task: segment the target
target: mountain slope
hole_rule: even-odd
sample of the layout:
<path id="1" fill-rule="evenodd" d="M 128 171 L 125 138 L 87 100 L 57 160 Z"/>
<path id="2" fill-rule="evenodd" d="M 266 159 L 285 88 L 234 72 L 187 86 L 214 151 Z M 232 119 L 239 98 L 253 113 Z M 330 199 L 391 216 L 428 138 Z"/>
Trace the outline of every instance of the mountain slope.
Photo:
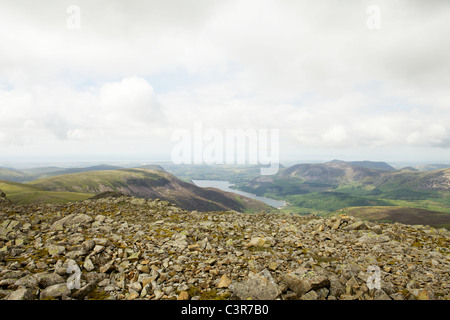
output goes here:
<path id="1" fill-rule="evenodd" d="M 94 171 L 98 171 L 115 170 L 120 169 L 123 167 L 108 165 L 99 165 L 95 166 L 79 168 L 72 168 L 62 169 L 58 171 L 47 172 L 44 176 L 56 176 L 64 174 L 68 174 L 86 172 Z"/>
<path id="2" fill-rule="evenodd" d="M 28 174 L 18 170 L 7 168 L 0 168 L 0 180 L 4 180 L 18 182 L 23 182 L 28 180 L 26 179 L 29 179 L 30 174 Z"/>
<path id="3" fill-rule="evenodd" d="M 432 220 L 436 216 L 426 215 L 428 211 L 442 212 L 446 214 L 450 213 L 450 168 L 425 172 L 409 170 L 390 170 L 384 163 L 356 162 L 346 162 L 334 160 L 326 163 L 297 164 L 281 171 L 276 176 L 259 177 L 238 185 L 239 189 L 247 192 L 290 202 L 290 206 L 284 209 L 285 211 L 305 214 L 313 212 L 320 214 L 328 214 L 342 208 L 359 206 L 360 207 L 385 206 L 417 208 L 425 211 L 417 210 L 411 213 L 415 216 L 421 214 Z M 386 168 L 382 170 L 374 168 Z"/>
<path id="4" fill-rule="evenodd" d="M 395 168 L 385 162 L 364 161 L 363 161 L 350 161 L 349 164 L 365 168 L 370 169 L 382 170 L 389 171 L 393 171 L 396 169 Z"/>
<path id="5" fill-rule="evenodd" d="M 380 175 L 383 171 L 376 169 L 367 168 L 367 161 L 364 166 L 354 164 L 342 161 L 335 160 L 327 163 L 307 164 L 299 164 L 288 168 L 279 175 L 282 177 L 298 178 L 304 181 L 326 183 L 326 184 L 337 185 L 344 183 L 365 182 L 371 182 Z"/>
<path id="6" fill-rule="evenodd" d="M 446 191 L 450 190 L 450 168 L 423 172 L 403 172 L 405 171 L 395 172 L 381 177 L 377 183 L 381 188 L 394 187 L 398 187 L 409 188 L 413 190 L 432 190 L 437 191 L 441 190 Z"/>
<path id="7" fill-rule="evenodd" d="M 259 195 L 270 194 L 278 196 L 299 195 L 314 192 L 320 192 L 329 191 L 344 185 L 372 185 L 380 176 L 390 172 L 386 170 L 380 170 L 368 168 L 370 165 L 367 160 L 363 163 L 366 167 L 361 166 L 342 161 L 335 160 L 327 163 L 307 163 L 294 165 L 281 171 L 276 176 L 262 176 L 238 185 L 241 190 Z M 374 167 L 383 165 L 374 162 Z"/>
<path id="8" fill-rule="evenodd" d="M 135 168 L 136 169 L 123 169 L 104 171 L 97 171 L 63 175 L 34 181 L 28 184 L 43 190 L 61 192 L 77 192 L 93 194 L 97 194 L 108 191 L 113 191 L 136 197 L 149 199 L 156 198 L 172 202 L 187 210 L 213 211 L 220 210 L 234 210 L 238 211 L 261 210 L 271 210 L 271 207 L 255 200 L 233 194 L 210 188 L 204 189 L 189 183 L 184 182 L 169 173 L 156 170 L 152 170 Z"/>
<path id="9" fill-rule="evenodd" d="M 442 169 L 450 168 L 450 164 L 425 164 L 423 165 L 419 165 L 415 167 L 417 169 L 421 171 L 432 171 Z"/>
<path id="10" fill-rule="evenodd" d="M 239 186 L 250 193 L 253 189 L 259 191 L 264 190 L 263 194 L 267 192 L 282 195 L 302 194 L 310 192 L 323 191 L 339 188 L 339 191 L 343 191 L 346 186 L 357 186 L 361 189 L 371 192 L 371 195 L 377 195 L 372 191 L 374 190 L 380 194 L 384 193 L 395 194 L 399 193 L 409 194 L 413 194 L 417 192 L 425 192 L 444 191 L 450 191 L 450 168 L 425 172 L 421 171 L 403 170 L 384 170 L 372 169 L 346 162 L 336 160 L 326 163 L 300 164 L 292 166 L 272 177 L 259 177 Z M 286 188 L 287 184 L 291 187 Z"/>
<path id="11" fill-rule="evenodd" d="M 450 214 L 417 208 L 394 207 L 392 206 L 384 207 L 386 206 L 368 206 L 364 207 L 355 207 L 345 208 L 344 211 L 349 214 L 364 220 L 368 220 L 378 222 L 388 222 L 392 223 L 396 222 L 411 225 L 428 225 L 437 228 L 445 228 L 450 229 Z"/>
<path id="12" fill-rule="evenodd" d="M 95 166 L 86 167 L 78 168 L 62 168 L 54 167 L 34 168 L 21 170 L 5 168 L 0 168 L 0 180 L 4 180 L 14 182 L 28 182 L 39 179 L 66 174 L 78 173 L 82 172 L 97 171 L 112 170 L 121 169 L 122 167 L 107 165 L 99 165 Z"/>
<path id="13" fill-rule="evenodd" d="M 0 180 L 0 187 L 6 195 L 8 200 L 13 201 L 11 202 L 20 204 L 43 203 L 63 203 L 77 201 L 82 201 L 87 199 L 93 196 L 90 194 L 74 192 L 62 192 L 46 191 L 42 190 L 38 187 L 27 184 Z"/>

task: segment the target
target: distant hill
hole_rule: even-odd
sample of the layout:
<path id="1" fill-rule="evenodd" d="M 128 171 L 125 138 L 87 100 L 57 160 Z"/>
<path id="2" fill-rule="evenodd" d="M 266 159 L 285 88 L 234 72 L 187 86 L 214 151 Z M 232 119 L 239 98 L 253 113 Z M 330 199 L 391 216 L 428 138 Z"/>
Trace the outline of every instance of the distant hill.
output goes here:
<path id="1" fill-rule="evenodd" d="M 195 164 L 190 165 L 184 164 L 177 165 L 175 164 L 166 163 L 161 165 L 164 169 L 184 181 L 189 182 L 193 180 L 217 180 L 228 181 L 232 183 L 236 183 L 244 181 L 260 176 L 260 166 L 254 165 L 217 165 Z"/>
<path id="2" fill-rule="evenodd" d="M 122 168 L 122 167 L 107 165 L 96 165 L 98 166 L 93 166 L 81 168 L 65 168 L 51 167 L 33 168 L 21 170 L 6 168 L 0 168 L 0 179 L 13 182 L 27 182 L 42 178 L 56 176 L 66 174 L 78 173 L 83 172 L 106 170 L 114 170 Z"/>
<path id="3" fill-rule="evenodd" d="M 407 207 L 421 209 L 436 212 L 445 215 L 450 213 L 450 168 L 431 171 L 419 171 L 409 168 L 402 170 L 397 170 L 382 163 L 358 162 L 347 162 L 336 160 L 324 163 L 306 163 L 294 165 L 283 170 L 273 176 L 261 176 L 236 185 L 240 190 L 271 198 L 287 201 L 291 205 L 281 210 L 288 212 L 303 214 L 313 213 L 325 215 L 346 207 L 371 207 L 375 206 L 394 207 Z M 427 212 L 418 210 L 414 211 L 414 215 Z M 433 220 L 436 215 L 427 216 Z"/>
<path id="4" fill-rule="evenodd" d="M 259 201 L 214 189 L 206 188 L 201 188 L 189 183 L 183 182 L 171 174 L 163 171 L 136 168 L 132 169 L 122 169 L 102 171 L 94 171 L 63 175 L 36 180 L 27 184 L 41 190 L 57 192 L 68 192 L 89 194 L 93 195 L 109 191 L 118 192 L 123 194 L 141 198 L 157 198 L 171 202 L 187 210 L 211 211 L 224 210 L 246 211 L 257 210 L 266 210 L 270 211 L 272 208 Z"/>
<path id="5" fill-rule="evenodd" d="M 100 171 L 115 170 L 123 168 L 118 166 L 104 165 L 96 165 L 98 166 L 93 166 L 81 168 L 69 168 L 56 171 L 47 172 L 46 175 L 49 176 L 56 176 L 64 174 L 69 174 L 85 172 L 96 171 Z"/>
<path id="6" fill-rule="evenodd" d="M 421 171 L 430 171 L 442 169 L 450 168 L 450 164 L 423 164 L 425 165 L 420 165 L 416 166 L 416 170 L 417 169 Z"/>
<path id="7" fill-rule="evenodd" d="M 21 171 L 9 168 L 0 168 L 0 180 L 4 180 L 18 182 L 22 182 L 27 181 L 28 178 L 29 180 L 30 175 Z"/>
<path id="8" fill-rule="evenodd" d="M 58 167 L 39 167 L 35 168 L 32 168 L 19 170 L 23 173 L 31 175 L 39 175 L 49 173 L 56 172 L 64 170 L 64 168 Z"/>
<path id="9" fill-rule="evenodd" d="M 408 167 L 404 167 L 399 170 L 401 171 L 419 171 L 418 169 L 410 166 L 406 166 Z"/>
<path id="10" fill-rule="evenodd" d="M 398 171 L 388 174 L 380 176 L 376 183 L 381 190 L 391 189 L 398 189 L 396 190 L 404 189 L 417 190 L 415 191 L 424 190 L 435 191 L 444 190 L 442 191 L 450 190 L 450 168 L 445 169 L 430 171 Z"/>
<path id="11" fill-rule="evenodd" d="M 332 185 L 338 185 L 344 183 L 364 182 L 368 180 L 372 181 L 382 173 L 379 169 L 367 168 L 371 166 L 368 161 L 362 162 L 356 162 L 359 164 L 354 164 L 347 162 L 335 160 L 325 163 L 301 164 L 292 166 L 283 171 L 279 176 L 282 177 L 298 178 L 304 181 L 325 183 Z M 374 163 L 373 167 L 380 166 L 378 163 Z"/>
<path id="12" fill-rule="evenodd" d="M 297 164 L 279 171 L 278 175 L 270 176 L 259 176 L 244 183 L 238 184 L 241 190 L 259 195 L 263 195 L 268 193 L 282 196 L 304 194 L 312 192 L 321 192 L 333 189 L 343 184 L 365 183 L 370 184 L 374 182 L 380 175 L 390 171 L 384 170 L 372 169 L 367 167 L 380 167 L 387 168 L 386 165 L 374 162 L 372 166 L 368 161 L 352 163 L 336 160 L 325 163 L 307 163 Z"/>
<path id="13" fill-rule="evenodd" d="M 263 186 L 264 191 L 270 190 L 269 192 L 277 194 L 302 194 L 315 191 L 325 191 L 338 188 L 342 188 L 347 185 L 358 186 L 370 191 L 376 188 L 381 192 L 398 192 L 402 190 L 411 190 L 407 192 L 420 191 L 429 191 L 450 190 L 450 168 L 425 172 L 412 169 L 406 170 L 392 170 L 370 169 L 371 165 L 366 163 L 364 167 L 358 164 L 335 160 L 330 162 L 324 163 L 300 164 L 289 167 L 275 176 L 271 177 L 258 177 L 240 186 L 244 190 L 250 193 L 252 189 L 258 190 Z M 381 164 L 376 164 L 372 167 L 388 168 Z M 288 189 L 285 188 L 289 185 Z"/>
<path id="14" fill-rule="evenodd" d="M 11 181 L 0 180 L 0 187 L 6 195 L 8 199 L 14 203 L 22 204 L 41 203 L 62 203 L 86 200 L 92 196 L 91 194 L 80 193 L 72 192 L 58 192 L 48 191 L 42 190 L 35 186 L 30 185 L 25 183 L 11 182 Z"/>
<path id="15" fill-rule="evenodd" d="M 371 207 L 370 205 L 365 207 L 359 207 L 345 208 L 344 211 L 349 214 L 364 220 L 379 222 L 399 223 L 411 225 L 428 225 L 437 228 L 446 228 L 450 230 L 450 214 L 417 208 L 396 207 L 388 206 L 389 207 L 379 206 Z"/>
<path id="16" fill-rule="evenodd" d="M 365 168 L 370 169 L 382 170 L 391 171 L 395 170 L 395 168 L 385 162 L 362 161 L 352 161 L 347 163 L 349 163 L 349 164 Z"/>
<path id="17" fill-rule="evenodd" d="M 151 164 L 153 165 L 147 165 L 136 167 L 139 169 L 153 170 L 165 172 L 166 171 L 162 166 L 155 164 Z"/>

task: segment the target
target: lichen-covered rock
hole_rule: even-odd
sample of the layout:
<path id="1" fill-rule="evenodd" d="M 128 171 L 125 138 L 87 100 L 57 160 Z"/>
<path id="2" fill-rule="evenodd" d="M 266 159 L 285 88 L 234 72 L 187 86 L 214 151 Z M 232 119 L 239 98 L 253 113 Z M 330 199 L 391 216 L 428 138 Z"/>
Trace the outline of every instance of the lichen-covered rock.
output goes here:
<path id="1" fill-rule="evenodd" d="M 37 297 L 33 291 L 33 290 L 26 288 L 20 288 L 8 295 L 6 299 L 9 300 L 35 300 Z"/>
<path id="2" fill-rule="evenodd" d="M 71 290 L 68 287 L 66 283 L 59 283 L 61 284 L 56 284 L 48 287 L 41 291 L 40 296 L 39 295 L 40 300 L 53 299 L 61 298 L 63 297 L 67 297 L 71 294 Z"/>
<path id="3" fill-rule="evenodd" d="M 316 290 L 321 288 L 330 286 L 330 282 L 328 278 L 322 274 L 318 273 L 317 271 L 303 268 L 299 268 L 285 275 L 284 280 L 292 291 L 296 292 L 299 297 L 311 290 Z"/>
<path id="4" fill-rule="evenodd" d="M 35 277 L 37 280 L 40 287 L 44 289 L 50 286 L 52 286 L 56 284 L 66 283 L 66 280 L 61 276 L 55 273 L 47 273 L 46 272 L 35 275 Z"/>
<path id="5" fill-rule="evenodd" d="M 366 299 L 421 300 L 450 300 L 449 248 L 450 238 L 449 230 L 420 226 L 367 222 L 342 214 L 329 218 L 269 213 L 207 212 L 185 211 L 167 202 L 154 200 L 137 201 L 130 197 L 121 196 L 112 198 L 92 199 L 78 203 L 60 204 L 0 205 L 0 299 L 31 299 L 109 299 L 126 300 L 227 299 L 246 299 L 361 300 Z"/>
<path id="6" fill-rule="evenodd" d="M 273 300 L 277 298 L 281 293 L 281 292 L 268 270 L 264 270 L 259 273 L 254 274 L 249 277 L 244 281 L 230 285 L 233 292 L 236 296 L 243 300 L 251 299 L 254 300 Z"/>
<path id="7" fill-rule="evenodd" d="M 97 287 L 97 285 L 98 281 L 92 281 L 87 284 L 74 292 L 70 297 L 78 300 L 82 300 Z"/>
<path id="8" fill-rule="evenodd" d="M 381 235 L 374 233 L 367 233 L 358 239 L 358 243 L 363 244 L 367 244 L 369 245 L 379 243 L 389 242 L 390 240 L 390 238 L 389 237 L 385 235 Z"/>
<path id="9" fill-rule="evenodd" d="M 93 221 L 93 217 L 90 216 L 86 214 L 72 214 L 70 215 L 65 217 L 53 223 L 51 227 L 52 230 L 63 230 L 65 226 L 66 227 L 78 224 L 87 224 Z"/>
<path id="10" fill-rule="evenodd" d="M 368 228 L 366 224 L 362 221 L 357 221 L 343 228 L 345 230 L 367 230 Z"/>

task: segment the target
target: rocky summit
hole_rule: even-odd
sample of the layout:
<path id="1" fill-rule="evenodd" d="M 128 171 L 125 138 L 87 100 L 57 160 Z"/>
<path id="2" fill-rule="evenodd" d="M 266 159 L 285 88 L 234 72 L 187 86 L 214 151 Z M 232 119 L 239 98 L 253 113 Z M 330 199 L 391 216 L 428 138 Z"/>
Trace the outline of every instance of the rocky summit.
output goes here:
<path id="1" fill-rule="evenodd" d="M 195 300 L 232 299 L 297 300 L 444 300 L 450 298 L 449 231 L 420 225 L 373 223 L 342 214 L 327 218 L 273 213 L 245 214 L 232 211 L 222 212 L 200 212 L 183 210 L 165 201 L 140 199 L 129 197 L 115 197 L 88 200 L 70 204 L 38 204 L 19 206 L 4 200 L 0 204 L 0 298 L 8 300 L 70 300 L 93 299 L 157 300 L 164 299 Z"/>

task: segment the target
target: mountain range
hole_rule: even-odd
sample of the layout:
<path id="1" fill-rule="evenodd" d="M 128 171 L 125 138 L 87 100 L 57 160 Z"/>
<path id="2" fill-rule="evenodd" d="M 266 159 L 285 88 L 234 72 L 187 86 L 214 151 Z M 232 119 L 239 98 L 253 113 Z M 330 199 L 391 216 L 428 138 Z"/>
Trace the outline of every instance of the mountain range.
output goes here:
<path id="1" fill-rule="evenodd" d="M 417 171 L 405 169 L 397 170 L 387 164 L 377 163 L 371 165 L 366 162 L 363 163 L 334 160 L 326 163 L 297 164 L 280 171 L 277 175 L 265 177 L 261 176 L 253 179 L 240 187 L 258 194 L 264 194 L 267 189 L 274 193 L 297 194 L 301 194 L 308 193 L 312 191 L 320 191 L 340 189 L 347 187 L 358 187 L 362 190 L 375 194 L 385 192 L 397 192 L 400 190 L 408 190 L 413 193 L 424 191 L 446 191 L 450 189 L 450 168 L 428 171 Z M 297 186 L 297 192 L 293 190 L 285 192 L 284 188 L 293 186 Z"/>
<path id="2" fill-rule="evenodd" d="M 9 181 L 14 182 L 28 182 L 43 178 L 57 176 L 66 174 L 87 172 L 98 171 L 107 171 L 112 170 L 123 169 L 123 167 L 103 164 L 101 165 L 91 166 L 87 167 L 73 168 L 47 167 L 42 167 L 19 170 L 18 169 L 3 167 L 5 168 L 0 168 L 0 179 Z M 157 165 L 144 165 L 137 168 L 156 170 L 161 171 L 165 171 L 161 166 Z"/>
<path id="3" fill-rule="evenodd" d="M 289 204 L 280 211 L 292 214 L 311 214 L 328 215 L 341 210 L 346 210 L 356 216 L 364 216 L 374 220 L 411 222 L 416 223 L 424 221 L 431 225 L 450 227 L 450 168 L 422 171 L 412 167 L 397 169 L 385 162 L 332 160 L 324 163 L 301 163 L 287 167 L 281 166 L 279 172 L 272 176 L 260 176 L 258 166 L 228 166 L 156 164 L 132 168 L 104 165 L 81 168 L 63 168 L 51 167 L 22 170 L 0 167 L 0 189 L 4 191 L 8 199 L 16 203 L 24 204 L 38 202 L 57 203 L 83 200 L 94 197 L 100 197 L 105 193 L 114 193 L 148 199 L 158 198 L 173 203 L 186 210 L 213 211 L 235 210 L 241 212 L 274 211 L 277 210 L 259 201 L 233 193 L 211 188 L 200 188 L 193 184 L 191 180 L 221 180 L 233 182 L 234 188 L 256 195 L 285 201 Z"/>
<path id="4" fill-rule="evenodd" d="M 374 208 L 370 215 L 373 221 L 376 216 L 381 220 L 397 221 L 395 217 L 399 211 L 394 214 L 391 210 L 402 209 L 403 221 L 408 220 L 403 213 L 408 212 L 412 221 L 417 222 L 417 217 L 426 213 L 428 224 L 450 227 L 450 168 L 428 171 L 418 171 L 406 169 L 396 169 L 382 163 L 358 162 L 349 162 L 335 160 L 325 163 L 307 163 L 299 164 L 280 170 L 277 175 L 257 177 L 238 185 L 239 189 L 253 194 L 287 201 L 290 205 L 282 210 L 303 214 L 313 213 L 323 215 L 349 208 L 355 213 L 354 208 L 365 208 L 366 215 L 369 209 Z"/>
<path id="5" fill-rule="evenodd" d="M 171 174 L 162 170 L 149 169 L 150 167 L 139 168 L 119 169 L 108 168 L 108 170 L 86 170 L 76 173 L 65 173 L 24 183 L 13 182 L 0 180 L 0 187 L 13 202 L 22 203 L 43 202 L 62 202 L 83 200 L 105 192 L 116 192 L 126 195 L 148 199 L 158 198 L 175 204 L 186 210 L 213 211 L 222 210 L 233 210 L 242 212 L 258 210 L 271 210 L 272 208 L 258 201 L 245 197 L 215 189 L 198 187 L 193 184 L 182 181 Z"/>

